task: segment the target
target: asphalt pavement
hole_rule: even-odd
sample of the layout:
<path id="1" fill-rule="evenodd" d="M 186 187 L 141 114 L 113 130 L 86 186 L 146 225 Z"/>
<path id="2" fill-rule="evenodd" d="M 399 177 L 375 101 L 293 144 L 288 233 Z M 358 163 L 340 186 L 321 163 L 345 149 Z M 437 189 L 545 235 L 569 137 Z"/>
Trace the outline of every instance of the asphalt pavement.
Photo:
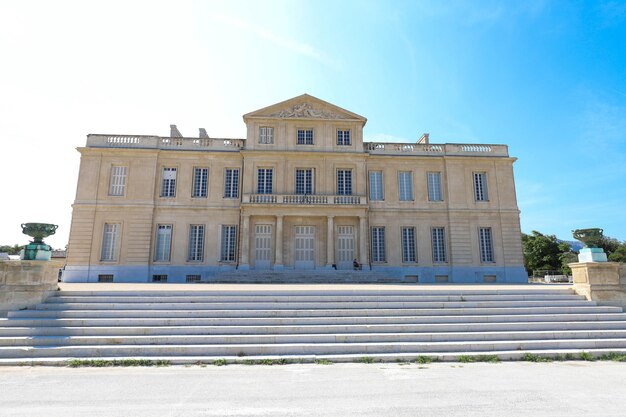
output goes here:
<path id="1" fill-rule="evenodd" d="M 186 416 L 343 416 L 398 416 L 427 417 L 431 416 L 466 417 L 481 416 L 626 417 L 626 363 L 573 361 L 546 363 L 513 362 L 503 363 L 435 363 L 426 365 L 389 363 L 357 364 L 226 365 L 107 368 L 0 367 L 0 417 L 66 417 L 81 416 L 132 417 L 155 416 L 163 417 Z"/>

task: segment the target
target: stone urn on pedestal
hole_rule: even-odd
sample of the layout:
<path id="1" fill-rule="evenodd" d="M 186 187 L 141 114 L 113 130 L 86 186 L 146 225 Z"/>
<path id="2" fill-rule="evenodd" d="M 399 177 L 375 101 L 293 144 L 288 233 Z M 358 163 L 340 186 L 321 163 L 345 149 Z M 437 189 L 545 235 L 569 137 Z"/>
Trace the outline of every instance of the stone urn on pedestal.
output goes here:
<path id="1" fill-rule="evenodd" d="M 51 247 L 43 242 L 43 239 L 56 233 L 58 226 L 53 224 L 39 223 L 25 223 L 21 225 L 23 233 L 33 238 L 35 238 L 21 251 L 20 258 L 23 260 L 42 260 L 46 261 L 51 259 Z"/>
<path id="2" fill-rule="evenodd" d="M 578 257 L 579 262 L 583 263 L 588 262 L 607 262 L 607 256 L 603 249 L 599 247 L 600 244 L 603 238 L 603 229 L 597 228 L 590 228 L 588 229 L 577 229 L 572 231 L 574 238 L 582 242 L 584 246 L 580 251 Z"/>

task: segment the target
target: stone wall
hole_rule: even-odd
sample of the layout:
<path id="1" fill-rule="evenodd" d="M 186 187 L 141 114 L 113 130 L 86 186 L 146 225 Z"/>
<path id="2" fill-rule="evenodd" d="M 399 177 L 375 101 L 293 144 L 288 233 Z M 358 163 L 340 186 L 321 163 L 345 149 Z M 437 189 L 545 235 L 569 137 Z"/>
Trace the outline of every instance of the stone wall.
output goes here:
<path id="1" fill-rule="evenodd" d="M 575 263 L 569 264 L 572 270 L 574 289 L 578 294 L 583 295 L 589 300 L 595 301 L 600 305 L 615 305 L 626 309 L 626 264 L 622 264 L 614 262 L 587 262 L 585 263 Z"/>
<path id="2" fill-rule="evenodd" d="M 23 309 L 31 307 L 41 302 L 58 289 L 58 270 L 63 267 L 65 260 L 38 261 L 0 261 L 0 316 L 6 315 L 7 311 Z"/>

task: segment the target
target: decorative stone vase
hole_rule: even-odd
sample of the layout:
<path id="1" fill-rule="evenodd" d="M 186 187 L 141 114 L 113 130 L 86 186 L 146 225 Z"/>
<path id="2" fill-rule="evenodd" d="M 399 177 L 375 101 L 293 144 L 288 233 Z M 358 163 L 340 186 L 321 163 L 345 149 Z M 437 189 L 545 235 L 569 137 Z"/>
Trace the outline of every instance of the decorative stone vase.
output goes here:
<path id="1" fill-rule="evenodd" d="M 603 238 L 603 229 L 597 228 L 590 228 L 588 229 L 577 229 L 572 231 L 574 238 L 582 242 L 586 247 L 597 248 L 601 242 Z"/>
<path id="2" fill-rule="evenodd" d="M 574 238 L 580 241 L 584 244 L 584 248 L 581 249 L 578 256 L 579 262 L 607 262 L 607 257 L 603 250 L 599 246 L 603 238 L 603 229 L 597 228 L 590 228 L 588 229 L 577 229 L 572 231 Z"/>
<path id="3" fill-rule="evenodd" d="M 34 238 L 24 249 L 21 254 L 21 259 L 26 260 L 50 260 L 51 254 L 51 247 L 43 242 L 43 239 L 55 233 L 59 225 L 40 223 L 26 223 L 21 225 L 23 233 Z"/>

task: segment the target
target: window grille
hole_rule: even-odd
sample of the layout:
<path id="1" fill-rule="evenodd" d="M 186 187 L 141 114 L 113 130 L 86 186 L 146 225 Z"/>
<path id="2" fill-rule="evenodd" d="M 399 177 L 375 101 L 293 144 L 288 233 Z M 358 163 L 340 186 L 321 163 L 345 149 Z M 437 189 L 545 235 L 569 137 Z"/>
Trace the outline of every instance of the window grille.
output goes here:
<path id="1" fill-rule="evenodd" d="M 98 277 L 98 282 L 107 283 L 113 282 L 114 277 L 113 274 L 99 274 Z"/>
<path id="2" fill-rule="evenodd" d="M 402 255 L 404 263 L 416 263 L 416 251 L 415 232 L 415 228 L 411 227 L 404 227 L 401 229 L 402 241 Z"/>
<path id="3" fill-rule="evenodd" d="M 221 262 L 234 262 L 236 259 L 236 226 L 232 225 L 223 225 L 222 228 L 221 253 Z"/>
<path id="4" fill-rule="evenodd" d="M 125 192 L 126 179 L 127 173 L 127 166 L 112 166 L 111 171 L 109 194 L 111 196 L 123 196 Z"/>
<path id="5" fill-rule="evenodd" d="M 204 237 L 205 225 L 190 225 L 189 242 L 189 246 L 188 261 L 203 261 L 204 245 Z"/>
<path id="6" fill-rule="evenodd" d="M 479 242 L 481 262 L 494 262 L 494 258 L 493 249 L 491 228 L 479 228 Z"/>
<path id="7" fill-rule="evenodd" d="M 167 282 L 168 278 L 168 275 L 160 274 L 154 274 L 156 275 L 152 275 L 152 282 L 160 282 L 162 283 Z"/>
<path id="8" fill-rule="evenodd" d="M 445 241 L 445 229 L 442 227 L 436 227 L 431 229 L 432 246 L 432 250 L 433 262 L 438 263 L 443 263 L 447 262 L 446 246 Z"/>
<path id="9" fill-rule="evenodd" d="M 371 231 L 372 249 L 372 262 L 386 262 L 385 239 L 385 227 L 372 227 Z"/>

